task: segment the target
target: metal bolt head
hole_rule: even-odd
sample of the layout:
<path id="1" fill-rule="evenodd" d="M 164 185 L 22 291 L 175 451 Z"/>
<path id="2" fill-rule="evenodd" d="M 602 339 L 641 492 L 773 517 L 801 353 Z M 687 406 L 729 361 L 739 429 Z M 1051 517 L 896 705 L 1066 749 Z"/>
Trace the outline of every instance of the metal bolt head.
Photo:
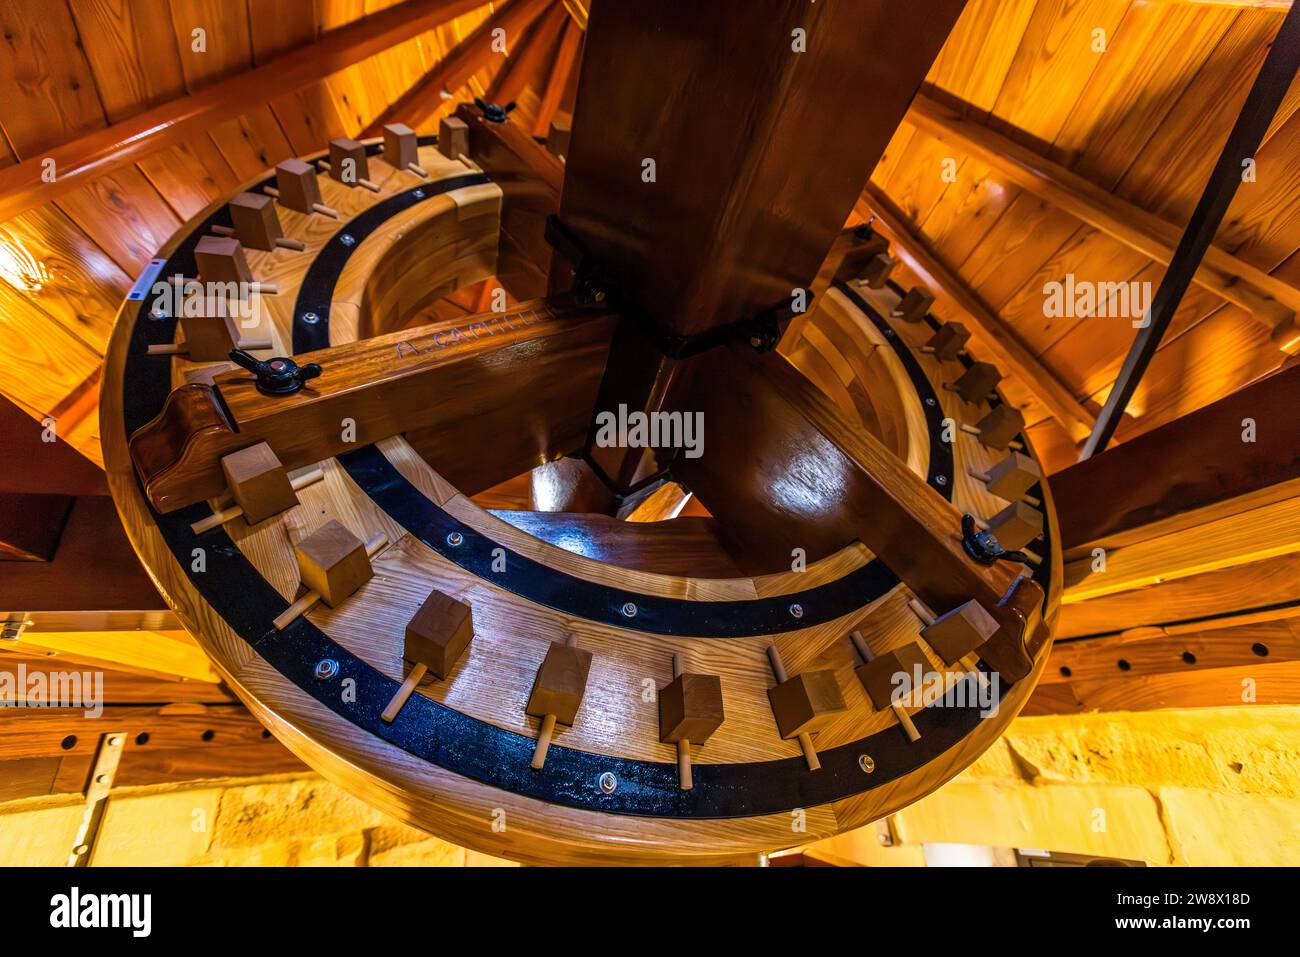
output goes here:
<path id="1" fill-rule="evenodd" d="M 304 312 L 300 317 L 301 321 L 307 324 L 312 325 L 319 323 L 320 317 L 317 313 L 308 311 L 310 312 Z"/>
<path id="2" fill-rule="evenodd" d="M 463 542 L 463 536 L 461 533 L 453 531 L 447 535 L 446 540 L 447 544 L 453 547 L 459 547 Z"/>
<path id="3" fill-rule="evenodd" d="M 794 603 L 789 606 L 789 613 L 793 618 L 798 619 L 803 618 L 804 611 L 801 605 L 797 603 Z"/>
<path id="4" fill-rule="evenodd" d="M 874 759 L 868 754 L 861 754 L 858 759 L 859 766 L 863 772 L 869 774 L 874 772 L 875 768 L 875 764 Z"/>
<path id="5" fill-rule="evenodd" d="M 124 741 L 123 736 L 114 734 L 116 735 L 111 735 L 106 739 L 106 743 L 112 747 L 118 747 L 122 745 Z"/>
<path id="6" fill-rule="evenodd" d="M 89 852 L 89 846 L 85 843 L 77 845 L 74 849 L 74 854 L 81 856 Z"/>
<path id="7" fill-rule="evenodd" d="M 927 406 L 933 407 L 936 403 L 935 397 L 927 397 L 924 401 Z"/>
<path id="8" fill-rule="evenodd" d="M 415 189 L 412 193 L 413 197 L 417 199 L 422 199 L 425 197 L 425 193 L 423 189 Z"/>
<path id="9" fill-rule="evenodd" d="M 357 241 L 350 233 L 343 233 L 340 237 L 340 242 L 347 247 L 351 247 L 355 245 Z"/>
<path id="10" fill-rule="evenodd" d="M 103 784 L 108 784 L 110 780 L 109 775 L 105 774 L 98 774 L 95 779 L 96 783 Z"/>
<path id="11" fill-rule="evenodd" d="M 319 661 L 316 665 L 314 671 L 315 677 L 322 680 L 326 680 L 335 677 L 339 670 L 339 665 L 337 661 L 333 659 L 327 658 Z"/>
<path id="12" fill-rule="evenodd" d="M 626 602 L 621 609 L 621 613 L 628 618 L 634 618 L 638 611 L 636 604 L 631 602 Z"/>
<path id="13" fill-rule="evenodd" d="M 611 772 L 608 771 L 601 774 L 598 780 L 600 790 L 606 795 L 611 794 L 615 791 L 618 785 L 616 776 Z"/>
<path id="14" fill-rule="evenodd" d="M 946 475 L 940 474 L 935 476 L 935 483 L 941 486 L 945 486 L 948 480 Z"/>

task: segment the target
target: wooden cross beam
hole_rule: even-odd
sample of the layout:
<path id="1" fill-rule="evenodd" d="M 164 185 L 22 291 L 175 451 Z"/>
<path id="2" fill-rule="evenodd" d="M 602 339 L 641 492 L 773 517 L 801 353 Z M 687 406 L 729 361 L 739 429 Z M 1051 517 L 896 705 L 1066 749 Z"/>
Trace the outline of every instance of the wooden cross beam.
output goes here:
<path id="1" fill-rule="evenodd" d="M 163 514 L 221 494 L 225 488 L 221 457 L 265 440 L 286 469 L 294 469 L 412 429 L 427 430 L 449 449 L 447 460 L 437 463 L 445 476 L 467 494 L 496 484 L 580 443 L 609 347 L 614 317 L 604 310 L 585 308 L 568 297 L 525 303 L 510 313 L 486 313 L 295 356 L 298 365 L 319 364 L 322 373 L 290 395 L 269 395 L 260 390 L 254 375 L 241 369 L 217 375 L 211 386 L 191 383 L 172 392 L 159 416 L 136 432 L 130 444 L 132 458 L 153 507 Z"/>

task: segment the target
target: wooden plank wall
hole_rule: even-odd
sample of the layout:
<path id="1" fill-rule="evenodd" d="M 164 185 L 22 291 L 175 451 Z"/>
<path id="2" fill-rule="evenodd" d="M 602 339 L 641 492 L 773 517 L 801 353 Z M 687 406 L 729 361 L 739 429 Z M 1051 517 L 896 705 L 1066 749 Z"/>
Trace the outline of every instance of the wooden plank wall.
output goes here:
<path id="1" fill-rule="evenodd" d="M 98 383 L 103 351 L 115 312 L 143 266 L 184 221 L 247 179 L 287 157 L 322 149 L 331 137 L 356 134 L 491 12 L 492 3 L 304 88 L 282 94 L 184 144 L 165 149 L 0 225 L 0 391 L 35 418 L 56 417 L 60 436 L 92 460 L 101 462 L 97 417 Z M 31 0 L 0 5 L 0 23 L 10 41 L 0 62 L 0 85 L 7 91 L 0 108 L 0 167 L 9 164 L 273 58 L 278 53 L 398 2 L 394 0 L 251 0 L 235 3 L 212 0 Z M 457 97 L 481 95 L 501 64 L 494 62 L 474 76 Z M 194 52 L 193 30 L 206 31 L 206 52 Z"/>
<path id="2" fill-rule="evenodd" d="M 965 102 L 967 116 L 1079 173 L 1127 200 L 1180 226 L 1186 222 L 1285 11 L 1240 4 L 1149 3 L 1124 0 L 972 0 L 928 78 L 934 97 Z M 871 177 L 918 226 L 929 246 L 1008 322 L 1027 347 L 1084 402 L 1103 403 L 1135 330 L 1122 318 L 1050 319 L 1043 317 L 1043 285 L 1072 272 L 1078 281 L 1111 282 L 1150 280 L 1157 287 L 1165 267 L 1001 179 L 984 163 L 905 123 Z M 1177 417 L 1276 369 L 1286 357 L 1269 341 L 1268 330 L 1242 310 L 1194 285 L 1130 406 L 1135 418 L 1120 428 L 1121 441 Z M 1258 180 L 1242 185 L 1217 239 L 1227 250 L 1293 284 L 1300 283 L 1300 89 L 1292 88 L 1257 158 Z M 1025 410 L 1035 442 L 1051 470 L 1071 463 L 1077 454 L 1065 434 L 1024 389 L 1010 382 L 1008 396 Z M 1092 50 L 1096 30 L 1106 31 L 1106 51 Z M 955 161 L 956 179 L 941 176 L 947 159 Z"/>

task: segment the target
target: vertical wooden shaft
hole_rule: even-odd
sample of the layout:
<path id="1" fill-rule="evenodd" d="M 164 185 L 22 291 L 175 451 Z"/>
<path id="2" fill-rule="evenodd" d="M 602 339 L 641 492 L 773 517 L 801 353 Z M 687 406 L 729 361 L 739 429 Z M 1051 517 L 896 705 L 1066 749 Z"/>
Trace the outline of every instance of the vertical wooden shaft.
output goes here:
<path id="1" fill-rule="evenodd" d="M 427 671 L 427 666 L 423 663 L 417 663 L 413 669 L 406 675 L 405 679 L 381 715 L 383 721 L 390 723 L 395 719 Z"/>
<path id="2" fill-rule="evenodd" d="M 546 714 L 537 738 L 530 766 L 535 770 L 541 770 L 544 765 L 556 722 L 556 716 L 552 714 Z"/>

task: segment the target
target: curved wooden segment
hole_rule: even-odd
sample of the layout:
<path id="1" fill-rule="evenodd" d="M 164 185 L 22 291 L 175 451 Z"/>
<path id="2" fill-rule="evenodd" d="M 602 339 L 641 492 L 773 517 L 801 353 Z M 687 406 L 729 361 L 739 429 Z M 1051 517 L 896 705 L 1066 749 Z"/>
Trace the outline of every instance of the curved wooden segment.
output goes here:
<path id="1" fill-rule="evenodd" d="M 408 430 L 429 430 L 453 455 L 447 459 L 484 489 L 522 471 L 573 441 L 573 421 L 586 424 L 612 334 L 613 315 L 564 300 L 530 302 L 512 313 L 487 313 L 296 356 L 300 366 L 316 362 L 323 373 L 291 396 L 269 396 L 260 391 L 252 374 L 242 370 L 217 374 L 211 387 L 195 385 L 131 438 L 132 457 L 156 509 L 165 513 L 219 494 L 223 484 L 219 459 L 227 453 L 265 440 L 286 468 L 300 467 Z M 483 435 L 515 435 L 522 420 L 533 425 L 521 442 L 482 442 Z"/>
<path id="2" fill-rule="evenodd" d="M 932 608 L 950 610 L 973 598 L 989 609 L 1001 626 L 993 652 L 1005 677 L 1014 680 L 1027 674 L 1048 635 L 1040 613 L 1044 590 L 1011 564 L 979 565 L 966 554 L 961 543 L 961 512 L 892 454 L 877 438 L 855 426 L 784 358 L 738 345 L 715 350 L 703 357 L 698 382 L 708 382 L 708 388 L 695 390 L 691 407 L 701 410 L 709 429 L 703 457 L 682 460 L 674 470 L 739 542 L 778 561 L 800 547 L 809 555 L 822 556 L 852 538 L 859 539 Z M 752 469 L 736 469 L 736 462 L 758 463 Z"/>

